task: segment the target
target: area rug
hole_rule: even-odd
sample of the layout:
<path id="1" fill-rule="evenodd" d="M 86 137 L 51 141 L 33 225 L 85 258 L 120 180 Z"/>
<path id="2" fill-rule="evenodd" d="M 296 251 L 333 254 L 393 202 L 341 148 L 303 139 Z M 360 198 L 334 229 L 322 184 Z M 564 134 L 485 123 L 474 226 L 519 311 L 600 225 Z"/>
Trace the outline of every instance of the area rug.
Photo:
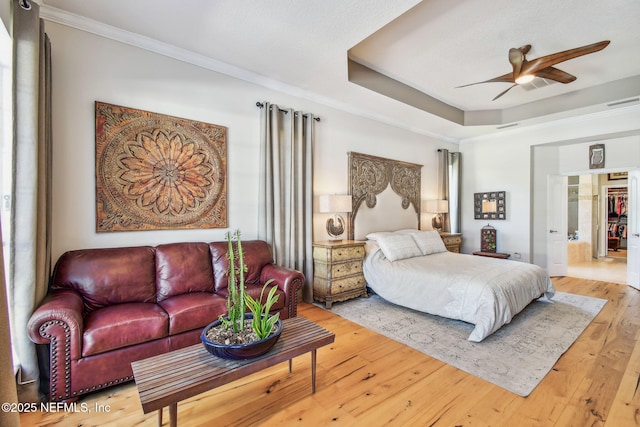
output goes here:
<path id="1" fill-rule="evenodd" d="M 573 343 L 605 305 L 606 300 L 566 293 L 558 292 L 551 301 L 543 297 L 531 303 L 509 323 L 479 343 L 469 342 L 467 338 L 473 329 L 473 325 L 460 321 L 452 320 L 419 312 L 389 303 L 376 295 L 334 304 L 331 312 L 404 344 L 448 364 L 521 396 L 528 396 L 551 369 L 559 358 Z"/>

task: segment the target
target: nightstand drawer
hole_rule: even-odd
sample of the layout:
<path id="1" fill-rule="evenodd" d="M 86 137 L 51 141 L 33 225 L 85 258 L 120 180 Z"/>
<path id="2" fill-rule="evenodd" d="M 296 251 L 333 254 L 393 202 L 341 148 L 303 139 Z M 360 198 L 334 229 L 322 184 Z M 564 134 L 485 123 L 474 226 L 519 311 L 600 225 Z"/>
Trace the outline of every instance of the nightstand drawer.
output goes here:
<path id="1" fill-rule="evenodd" d="M 365 281 L 364 276 L 360 275 L 359 276 L 355 276 L 337 280 L 333 281 L 332 286 L 335 290 L 336 293 L 352 291 L 353 290 L 361 290 L 365 285 Z"/>
<path id="2" fill-rule="evenodd" d="M 363 259 L 365 254 L 364 247 L 360 246 L 353 246 L 349 247 L 337 247 L 333 248 L 317 247 L 313 248 L 313 258 L 318 261 L 323 261 L 328 263 L 358 259 Z"/>
<path id="3" fill-rule="evenodd" d="M 339 294 L 351 291 L 361 291 L 366 286 L 364 276 L 360 275 L 358 276 L 353 276 L 341 279 L 333 280 L 328 282 L 318 277 L 314 277 L 314 293 L 324 296 L 331 295 L 339 295 Z M 327 286 L 330 286 L 331 290 L 330 295 L 327 291 Z"/>
<path id="4" fill-rule="evenodd" d="M 327 264 L 320 262 L 316 262 L 314 266 L 316 276 L 328 279 L 334 279 L 356 274 L 362 274 L 362 260 L 354 261 L 341 263 Z"/>
<path id="5" fill-rule="evenodd" d="M 356 247 L 351 247 L 334 249 L 332 252 L 332 261 L 336 262 L 337 261 L 357 259 L 363 260 L 365 253 L 364 247 L 360 246 Z"/>
<path id="6" fill-rule="evenodd" d="M 462 235 L 458 233 L 453 233 L 441 232 L 440 235 L 448 251 L 452 252 L 459 253 L 462 242 Z"/>
<path id="7" fill-rule="evenodd" d="M 446 246 L 447 245 L 451 245 L 455 244 L 457 245 L 461 244 L 462 240 L 462 237 L 458 235 L 459 236 L 442 236 L 442 239 Z"/>

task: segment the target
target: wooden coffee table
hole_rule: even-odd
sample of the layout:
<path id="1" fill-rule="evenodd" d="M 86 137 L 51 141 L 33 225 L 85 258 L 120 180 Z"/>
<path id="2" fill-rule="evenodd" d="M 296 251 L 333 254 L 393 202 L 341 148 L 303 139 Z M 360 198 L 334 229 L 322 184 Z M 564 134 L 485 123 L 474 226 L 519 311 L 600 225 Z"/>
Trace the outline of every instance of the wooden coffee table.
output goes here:
<path id="1" fill-rule="evenodd" d="M 266 354 L 255 358 L 242 360 L 226 360 L 209 354 L 202 343 L 132 363 L 135 380 L 144 414 L 159 409 L 159 425 L 162 425 L 162 408 L 169 405 L 170 423 L 171 427 L 177 426 L 177 403 L 181 401 L 285 361 L 289 360 L 289 372 L 291 372 L 291 358 L 311 352 L 312 393 L 315 393 L 316 373 L 316 349 L 334 342 L 335 334 L 304 318 L 297 317 L 283 320 L 284 328 L 279 340 Z"/>

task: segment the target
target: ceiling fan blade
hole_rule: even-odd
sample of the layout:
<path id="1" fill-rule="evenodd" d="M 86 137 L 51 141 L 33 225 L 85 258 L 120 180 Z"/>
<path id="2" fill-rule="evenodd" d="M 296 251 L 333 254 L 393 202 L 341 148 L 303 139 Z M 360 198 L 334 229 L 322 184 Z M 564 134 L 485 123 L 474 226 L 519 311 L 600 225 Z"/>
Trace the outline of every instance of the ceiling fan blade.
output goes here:
<path id="1" fill-rule="evenodd" d="M 606 40 L 600 42 L 560 52 L 534 59 L 526 62 L 522 68 L 522 74 L 535 74 L 539 71 L 565 61 L 602 50 L 609 45 L 610 41 Z"/>
<path id="2" fill-rule="evenodd" d="M 552 67 L 548 67 L 541 70 L 536 71 L 536 76 L 547 79 L 552 80 L 565 84 L 575 81 L 576 77 L 566 72 L 556 68 Z"/>
<path id="3" fill-rule="evenodd" d="M 463 85 L 462 86 L 458 86 L 455 88 L 460 88 L 474 85 L 479 84 L 493 82 L 504 82 L 513 83 L 514 79 L 513 78 L 513 73 L 509 73 L 504 75 L 487 80 Z"/>
<path id="4" fill-rule="evenodd" d="M 510 90 L 515 87 L 519 85 L 515 84 L 514 84 L 507 89 L 502 92 L 492 99 L 493 102 L 505 94 Z"/>

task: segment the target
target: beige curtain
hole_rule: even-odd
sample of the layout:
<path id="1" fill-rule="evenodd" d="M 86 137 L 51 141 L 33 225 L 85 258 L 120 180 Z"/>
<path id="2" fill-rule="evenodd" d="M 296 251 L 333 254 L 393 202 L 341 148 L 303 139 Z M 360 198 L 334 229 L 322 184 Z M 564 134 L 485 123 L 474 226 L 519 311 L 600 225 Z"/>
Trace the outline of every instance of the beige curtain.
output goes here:
<path id="1" fill-rule="evenodd" d="M 272 245 L 276 264 L 303 272 L 306 282 L 303 291 L 304 301 L 312 301 L 312 187 L 313 165 L 312 161 L 314 141 L 314 117 L 310 114 L 304 114 L 290 109 L 284 110 L 273 104 L 263 103 L 261 114 L 261 159 L 258 238 L 266 241 Z"/>
<path id="2" fill-rule="evenodd" d="M 18 392 L 20 401 L 38 401 L 39 372 L 35 346 L 27 337 L 26 326 L 30 315 L 46 293 L 51 266 L 50 244 L 51 144 L 51 76 L 50 43 L 44 31 L 44 23 L 39 17 L 39 5 L 29 1 L 31 8 L 27 10 L 20 6 L 18 1 L 14 0 L 12 33 L 14 54 L 13 69 L 14 134 L 12 175 L 13 183 L 9 245 L 10 260 L 7 275 L 12 345 L 18 367 Z"/>
<path id="3" fill-rule="evenodd" d="M 443 231 L 455 233 L 459 233 L 461 228 L 460 190 L 461 157 L 461 153 L 457 152 L 450 152 L 445 149 L 438 149 L 439 174 L 438 199 L 444 200 L 448 200 L 449 208 L 448 213 L 444 215 Z"/>

